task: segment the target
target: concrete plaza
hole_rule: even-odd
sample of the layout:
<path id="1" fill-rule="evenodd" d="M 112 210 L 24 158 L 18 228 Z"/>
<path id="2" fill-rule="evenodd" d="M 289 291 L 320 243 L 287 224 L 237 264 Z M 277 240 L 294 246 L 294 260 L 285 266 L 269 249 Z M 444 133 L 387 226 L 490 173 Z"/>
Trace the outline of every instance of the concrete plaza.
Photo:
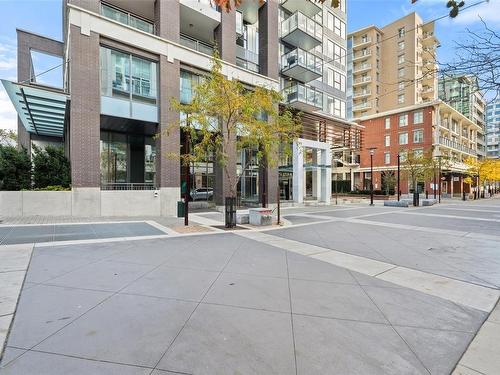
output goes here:
<path id="1" fill-rule="evenodd" d="M 500 335 L 500 308 L 494 309 L 498 301 L 500 282 L 500 199 L 491 199 L 475 202 L 446 201 L 439 206 L 419 208 L 368 207 L 364 205 L 294 208 L 282 210 L 288 226 L 264 231 L 245 230 L 178 235 L 168 231 L 153 239 L 155 223 L 148 227 L 127 225 L 128 240 L 92 236 L 89 241 L 59 242 L 54 234 L 50 242 L 35 243 L 0 368 L 0 374 L 305 374 L 500 374 L 500 363 L 495 353 Z M 221 214 L 193 214 L 191 220 L 207 227 L 220 221 Z M 0 247 L 14 251 L 13 245 Z M 13 236 L 8 243 L 19 243 Z M 3 315 L 0 295 L 0 320 Z"/>

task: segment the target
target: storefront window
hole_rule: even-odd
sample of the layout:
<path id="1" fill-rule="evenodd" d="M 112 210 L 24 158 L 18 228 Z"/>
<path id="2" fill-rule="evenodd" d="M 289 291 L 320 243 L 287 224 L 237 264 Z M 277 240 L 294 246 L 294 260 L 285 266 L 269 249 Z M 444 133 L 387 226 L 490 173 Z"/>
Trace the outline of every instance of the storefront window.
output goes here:
<path id="1" fill-rule="evenodd" d="M 147 189 L 155 187 L 155 180 L 156 168 L 155 164 L 156 154 L 156 148 L 154 139 L 150 136 L 101 131 L 100 154 L 101 188 L 106 189 L 116 190 L 129 189 Z"/>
<path id="2" fill-rule="evenodd" d="M 257 159 L 257 151 L 245 149 L 240 152 L 240 157 L 237 164 L 237 173 L 239 177 L 238 188 L 237 190 L 240 203 L 243 206 L 251 206 L 258 205 L 260 200 L 259 197 L 259 167 Z"/>

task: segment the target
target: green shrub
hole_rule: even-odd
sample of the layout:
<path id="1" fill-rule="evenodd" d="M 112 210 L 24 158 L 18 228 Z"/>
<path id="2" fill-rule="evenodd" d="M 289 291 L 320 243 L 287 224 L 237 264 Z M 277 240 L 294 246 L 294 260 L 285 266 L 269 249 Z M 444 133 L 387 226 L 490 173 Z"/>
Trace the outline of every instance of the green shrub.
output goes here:
<path id="1" fill-rule="evenodd" d="M 70 164 L 64 153 L 63 147 L 48 146 L 43 149 L 33 145 L 33 176 L 34 188 L 47 190 L 46 187 L 60 186 L 65 188 L 69 188 L 71 183 L 70 170 Z"/>
<path id="2" fill-rule="evenodd" d="M 44 188 L 36 188 L 32 190 L 39 191 L 70 191 L 71 189 L 70 187 L 66 187 L 59 185 L 51 185 Z"/>
<path id="3" fill-rule="evenodd" d="M 15 147 L 8 145 L 0 145 L 0 190 L 8 190 L 15 191 L 25 189 L 29 189 L 31 186 L 31 173 L 32 165 L 28 154 L 25 149 L 19 150 Z"/>

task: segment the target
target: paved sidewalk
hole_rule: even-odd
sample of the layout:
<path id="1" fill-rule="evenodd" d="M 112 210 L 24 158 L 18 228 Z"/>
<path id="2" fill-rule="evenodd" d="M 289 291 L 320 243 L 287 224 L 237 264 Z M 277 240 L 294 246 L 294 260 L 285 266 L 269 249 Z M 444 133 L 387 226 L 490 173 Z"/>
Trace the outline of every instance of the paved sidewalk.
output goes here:
<path id="1" fill-rule="evenodd" d="M 499 310 L 490 312 L 498 299 L 500 280 L 500 253 L 497 230 L 500 213 L 500 199 L 479 202 L 459 202 L 422 209 L 398 209 L 357 205 L 317 208 L 311 207 L 282 210 L 291 225 L 286 228 L 186 234 L 166 233 L 155 240 L 142 237 L 35 244 L 4 356 L 0 364 L 0 375 L 133 374 L 165 375 L 180 374 L 283 374 L 310 375 L 327 373 L 349 375 L 459 374 L 463 375 L 498 374 Z M 220 214 L 200 213 L 192 216 L 205 228 L 221 224 Z M 1 257 L 9 247 L 0 245 L 0 265 L 7 264 Z M 5 271 L 25 271 L 15 263 Z M 156 222 L 156 228 L 171 227 Z"/>
<path id="2" fill-rule="evenodd" d="M 4 345 L 7 338 L 10 326 L 16 309 L 17 303 L 32 254 L 33 244 L 25 244 L 23 245 L 0 246 L 0 251 L 0 360 L 2 357 Z"/>
<path id="3" fill-rule="evenodd" d="M 400 286 L 230 233 L 166 239 L 35 248 L 0 373 L 5 374 L 163 374 L 159 370 L 190 374 L 325 374 L 325 369 L 334 374 L 449 374 L 486 317 L 484 312 Z"/>
<path id="4" fill-rule="evenodd" d="M 452 375 L 497 375 L 500 371 L 500 302 L 499 302 L 479 331 L 467 350 L 464 354 Z"/>

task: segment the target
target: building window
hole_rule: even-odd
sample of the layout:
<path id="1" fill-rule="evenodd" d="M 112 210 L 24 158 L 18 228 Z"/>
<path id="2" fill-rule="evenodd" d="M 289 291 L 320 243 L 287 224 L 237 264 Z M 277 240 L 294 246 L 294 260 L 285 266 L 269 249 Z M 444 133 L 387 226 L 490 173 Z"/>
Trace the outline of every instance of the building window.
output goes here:
<path id="1" fill-rule="evenodd" d="M 398 64 L 403 64 L 405 61 L 405 55 L 403 54 L 401 55 L 399 55 L 398 58 Z"/>
<path id="2" fill-rule="evenodd" d="M 345 38 L 345 23 L 338 18 L 336 17 L 334 17 L 334 30 L 335 34 L 341 37 L 341 38 Z"/>
<path id="3" fill-rule="evenodd" d="M 334 70 L 330 68 L 328 68 L 327 71 L 327 85 L 331 87 L 335 86 L 334 85 Z"/>
<path id="4" fill-rule="evenodd" d="M 327 48 L 325 56 L 326 55 L 329 59 L 334 58 L 334 45 L 335 45 L 333 41 L 328 39 L 327 41 L 326 48 Z"/>
<path id="5" fill-rule="evenodd" d="M 334 29 L 334 21 L 335 17 L 334 16 L 331 12 L 327 12 L 327 18 L 326 27 L 331 30 L 333 31 Z"/>
<path id="6" fill-rule="evenodd" d="M 199 76 L 193 73 L 187 71 L 181 70 L 180 75 L 180 103 L 187 104 L 191 102 L 195 87 L 199 82 Z"/>
<path id="7" fill-rule="evenodd" d="M 345 92 L 345 76 L 335 71 L 334 74 L 334 88 L 343 92 Z"/>
<path id="8" fill-rule="evenodd" d="M 391 121 L 390 117 L 386 117 L 388 118 L 385 118 L 385 128 L 386 130 L 390 129 L 390 125 Z"/>
<path id="9" fill-rule="evenodd" d="M 346 61 L 346 53 L 345 49 L 336 44 L 334 44 L 334 62 L 339 63 L 342 65 L 345 65 Z"/>
<path id="10" fill-rule="evenodd" d="M 389 147 L 390 145 L 390 135 L 385 135 L 384 143 L 385 147 Z"/>
<path id="11" fill-rule="evenodd" d="M 405 71 L 404 67 L 400 68 L 398 70 L 398 76 L 399 78 L 403 78 L 405 75 Z"/>
<path id="12" fill-rule="evenodd" d="M 101 113 L 111 115 L 122 117 L 132 117 L 148 121 L 157 122 L 157 64 L 151 61 L 104 47 L 100 48 L 100 76 L 101 96 L 105 98 L 101 107 Z M 140 113 L 140 118 L 136 117 Z M 131 102 L 131 105 L 126 102 Z"/>
<path id="13" fill-rule="evenodd" d="M 407 126 L 408 124 L 408 115 L 406 114 L 402 115 L 399 115 L 399 125 L 400 127 Z"/>
<path id="14" fill-rule="evenodd" d="M 403 38 L 405 35 L 405 28 L 403 27 L 399 29 L 398 30 L 398 36 L 399 38 Z"/>
<path id="15" fill-rule="evenodd" d="M 399 82 L 398 85 L 398 90 L 402 91 L 403 90 L 405 89 L 405 83 L 403 82 Z"/>
<path id="16" fill-rule="evenodd" d="M 418 124 L 423 123 L 423 111 L 415 111 L 413 115 L 413 122 L 414 124 Z"/>
<path id="17" fill-rule="evenodd" d="M 413 152 L 414 157 L 417 158 L 422 158 L 423 156 L 423 149 L 414 149 Z"/>
<path id="18" fill-rule="evenodd" d="M 398 104 L 403 104 L 405 101 L 405 95 L 403 94 L 399 94 L 398 97 Z"/>
<path id="19" fill-rule="evenodd" d="M 400 158 L 400 162 L 405 162 L 407 159 L 407 155 L 408 155 L 407 151 L 401 151 L 400 153 L 399 151 Z"/>
<path id="20" fill-rule="evenodd" d="M 404 41 L 400 41 L 399 43 L 398 41 L 398 49 L 399 51 L 403 51 L 405 47 L 405 43 Z"/>
<path id="21" fill-rule="evenodd" d="M 391 153 L 388 152 L 384 153 L 384 163 L 387 165 L 391 164 L 390 163 L 390 154 Z"/>
<path id="22" fill-rule="evenodd" d="M 413 130 L 413 143 L 421 143 L 423 142 L 424 132 L 423 134 L 423 129 Z"/>
<path id="23" fill-rule="evenodd" d="M 404 133 L 400 133 L 399 136 L 399 145 L 407 145 L 408 143 L 408 133 L 406 132 Z"/>

